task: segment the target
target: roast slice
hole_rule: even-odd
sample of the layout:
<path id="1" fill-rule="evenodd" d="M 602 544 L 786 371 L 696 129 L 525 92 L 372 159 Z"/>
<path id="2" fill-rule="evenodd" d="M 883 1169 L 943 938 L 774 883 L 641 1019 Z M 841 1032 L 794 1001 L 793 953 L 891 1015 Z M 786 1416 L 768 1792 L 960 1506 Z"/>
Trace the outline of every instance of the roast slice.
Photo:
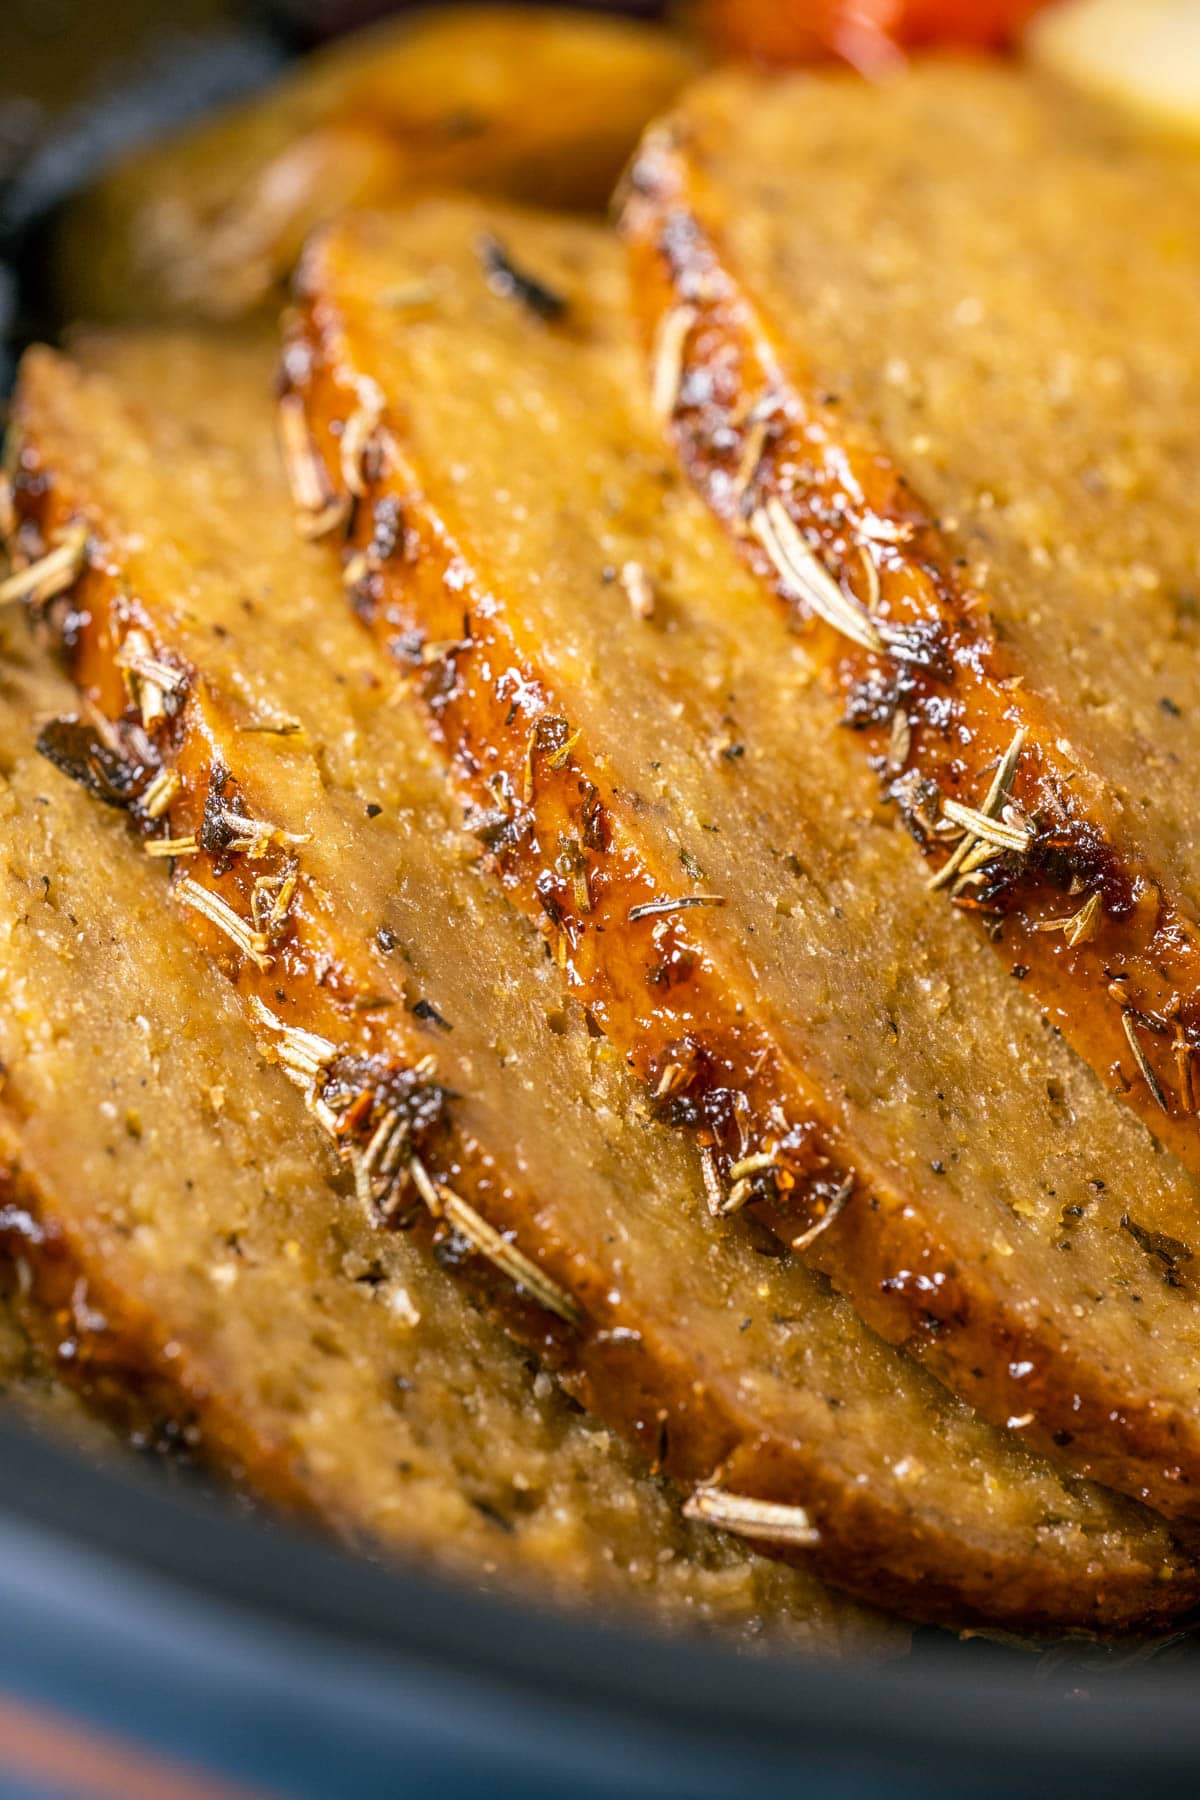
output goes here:
<path id="1" fill-rule="evenodd" d="M 145 860 L 147 941 L 160 910 L 188 921 L 230 976 L 254 1038 L 304 1083 L 310 1105 L 350 1161 L 383 1256 L 398 1224 L 414 1222 L 432 1198 L 442 1260 L 479 1264 L 481 1244 L 517 1284 L 544 1352 L 565 1357 L 597 1408 L 661 1466 L 701 1490 L 689 1504 L 913 1615 L 1119 1625 L 1172 1613 L 1194 1598 L 1194 1577 L 1165 1529 L 1136 1507 L 1062 1477 L 871 1335 L 818 1277 L 741 1221 L 712 1223 L 695 1153 L 678 1133 L 651 1122 L 619 1052 L 570 998 L 536 934 L 513 914 L 447 799 L 441 767 L 384 660 L 345 608 L 327 549 L 297 541 L 282 482 L 261 356 L 223 342 L 138 338 L 91 352 L 91 374 L 45 351 L 27 360 L 17 404 L 18 559 L 37 530 L 54 562 L 23 571 L 36 607 L 67 644 L 76 679 L 109 731 L 89 740 L 63 722 L 42 731 L 43 748 L 102 799 L 130 798 L 151 850 L 173 841 L 179 858 L 171 899 L 156 855 Z M 430 1054 L 444 1106 L 383 1158 L 378 1133 L 413 1070 Z M 231 1104 L 244 1085 L 241 1060 L 213 1079 Z M 374 516 L 385 537 L 404 525 L 385 505 Z M 308 1137 L 296 1147 L 297 1181 L 313 1164 Z M 312 1230 L 321 1229 L 324 1201 L 303 1208 Z"/>
<path id="2" fill-rule="evenodd" d="M 256 1053 L 230 993 L 161 899 L 166 872 L 149 866 L 123 827 L 33 751 L 38 728 L 71 700 L 61 679 L 26 661 L 6 664 L 0 693 L 0 1049 L 9 1078 L 0 1097 L 4 1224 L 28 1298 L 73 1385 L 106 1410 L 114 1405 L 232 1472 L 257 1495 L 307 1513 L 363 1546 L 427 1560 L 487 1587 L 522 1587 L 544 1597 L 637 1611 L 660 1626 L 708 1628 L 827 1655 L 896 1653 L 905 1642 L 902 1628 L 828 1590 L 816 1579 L 681 1516 L 677 1491 L 640 1471 L 633 1452 L 565 1397 L 557 1380 L 501 1331 L 476 1292 L 432 1257 L 419 1232 L 382 1234 L 363 1213 L 297 1094 Z M 16 1321 L 0 1338 L 6 1369 L 20 1357 L 22 1408 L 77 1438 L 87 1423 L 37 1361 Z"/>
<path id="3" fill-rule="evenodd" d="M 1016 949 L 1006 967 L 979 946 L 879 810 L 870 771 L 817 684 L 808 645 L 768 606 L 698 502 L 673 479 L 643 400 L 620 252 L 596 227 L 436 202 L 411 215 L 343 222 L 306 259 L 306 308 L 286 360 L 332 483 L 361 488 L 344 567 L 351 599 L 389 650 L 475 806 L 474 819 L 512 895 L 543 922 L 571 985 L 640 1076 L 659 1115 L 699 1128 L 716 1212 L 756 1205 L 781 1238 L 829 1274 L 876 1330 L 910 1347 L 963 1396 L 1073 1466 L 1182 1515 L 1200 1511 L 1200 1313 L 1193 1260 L 1198 1184 L 1108 1095 L 1024 1000 Z M 486 253 L 492 243 L 562 306 L 551 320 L 493 281 Z M 403 323 L 377 301 L 391 281 L 438 282 L 438 299 Z M 405 520 L 395 555 L 380 553 L 378 518 Z"/>
<path id="4" fill-rule="evenodd" d="M 70 316 L 115 319 L 178 315 L 225 320 L 257 308 L 281 290 L 310 228 L 350 204 L 398 200 L 409 194 L 458 187 L 573 207 L 601 210 L 642 129 L 673 97 L 696 67 L 695 52 L 665 30 L 627 20 L 591 18 L 563 10 L 475 6 L 433 11 L 360 34 L 303 63 L 277 86 L 166 141 L 132 153 L 69 208 L 58 247 L 59 299 Z"/>
<path id="5" fill-rule="evenodd" d="M 702 85 L 635 161 L 625 217 L 648 336 L 669 349 L 675 378 L 666 418 L 683 463 L 767 586 L 782 597 L 911 832 L 943 897 L 976 917 L 1058 1030 L 1193 1169 L 1199 1167 L 1200 895 L 1195 854 L 1200 807 L 1188 774 L 1200 745 L 1197 559 L 1191 513 L 1200 464 L 1200 362 L 1193 330 L 1200 164 L 1188 150 L 1141 140 L 1128 115 L 1015 69 L 931 61 L 878 90 L 836 74 L 764 83 L 733 73 Z M 1008 754 L 1016 760 L 1004 793 L 993 791 Z"/>

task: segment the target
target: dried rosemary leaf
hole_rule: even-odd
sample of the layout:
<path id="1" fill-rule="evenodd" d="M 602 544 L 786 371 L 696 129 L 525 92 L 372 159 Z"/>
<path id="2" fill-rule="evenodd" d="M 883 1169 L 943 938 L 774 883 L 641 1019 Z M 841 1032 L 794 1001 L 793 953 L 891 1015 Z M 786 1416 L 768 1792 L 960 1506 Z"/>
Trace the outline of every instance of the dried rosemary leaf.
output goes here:
<path id="1" fill-rule="evenodd" d="M 1122 1013 L 1123 1028 L 1139 1070 L 1154 1100 L 1163 1113 L 1168 1113 L 1169 1109 L 1163 1090 L 1154 1071 L 1148 1061 L 1137 1036 L 1137 1015 L 1133 1009 L 1125 1008 Z"/>
<path id="2" fill-rule="evenodd" d="M 722 907 L 726 904 L 725 898 L 718 895 L 701 894 L 667 898 L 638 904 L 629 910 L 627 917 L 631 923 L 649 917 L 665 916 L 691 908 Z"/>
<path id="3" fill-rule="evenodd" d="M 719 1175 L 715 1153 L 709 1147 L 705 1146 L 700 1149 L 701 1170 L 708 1210 L 713 1217 L 720 1217 L 726 1199 Z"/>
<path id="4" fill-rule="evenodd" d="M 78 579 L 87 561 L 88 534 L 86 526 L 77 525 L 64 532 L 59 543 L 39 559 L 16 571 L 0 582 L 0 606 L 23 603 L 38 607 L 70 589 Z"/>
<path id="5" fill-rule="evenodd" d="M 178 837 L 167 837 L 147 840 L 144 846 L 144 851 L 147 857 L 164 859 L 189 857 L 199 854 L 199 845 L 193 835 Z"/>
<path id="6" fill-rule="evenodd" d="M 236 729 L 239 733 L 287 736 L 295 735 L 303 730 L 303 724 L 299 719 L 288 717 L 281 717 L 277 719 L 260 721 L 238 725 Z"/>
<path id="7" fill-rule="evenodd" d="M 844 1209 L 853 1191 L 854 1184 L 853 1177 L 847 1177 L 828 1204 L 822 1216 L 806 1230 L 791 1240 L 791 1249 L 797 1253 L 803 1253 L 831 1226 Z"/>
<path id="8" fill-rule="evenodd" d="M 745 435 L 732 485 L 735 498 L 744 506 L 756 481 L 771 428 L 771 420 L 778 407 L 778 398 L 769 391 L 759 396 L 744 418 Z"/>
<path id="9" fill-rule="evenodd" d="M 630 560 L 623 564 L 620 571 L 620 579 L 627 596 L 633 616 L 641 621 L 653 618 L 656 607 L 656 595 L 654 586 L 643 564 Z"/>
<path id="10" fill-rule="evenodd" d="M 1197 1110 L 1194 1084 L 1193 1065 L 1194 1047 L 1186 1038 L 1181 1028 L 1177 1024 L 1175 1038 L 1172 1048 L 1177 1071 L 1181 1104 L 1185 1113 L 1194 1114 Z"/>
<path id="11" fill-rule="evenodd" d="M 846 594 L 805 541 L 778 498 L 772 497 L 752 515 L 751 526 L 786 590 L 839 633 L 875 653 L 882 653 L 885 644 L 875 623 L 854 599 Z"/>
<path id="12" fill-rule="evenodd" d="M 290 1026 L 273 1014 L 257 996 L 250 995 L 249 1000 L 250 1009 L 259 1022 L 279 1035 L 275 1047 L 279 1060 L 302 1073 L 313 1076 L 333 1062 L 338 1054 L 337 1046 L 328 1039 L 298 1027 Z"/>
<path id="13" fill-rule="evenodd" d="M 978 815 L 991 820 L 1006 803 L 1027 736 L 1026 728 L 1019 726 L 1000 761 Z M 947 861 L 928 881 L 928 888 L 933 891 L 950 884 L 961 871 L 968 856 L 976 847 L 980 839 L 969 830 Z"/>
<path id="14" fill-rule="evenodd" d="M 686 343 L 699 315 L 691 305 L 676 305 L 665 313 L 658 327 L 653 355 L 652 406 L 655 418 L 663 425 L 669 423 L 675 412 L 681 384 Z"/>
<path id="15" fill-rule="evenodd" d="M 409 1166 L 413 1181 L 432 1216 L 446 1221 L 482 1255 L 539 1304 L 571 1325 L 580 1325 L 583 1315 L 575 1300 L 549 1277 L 508 1238 L 498 1231 L 461 1197 L 446 1185 L 433 1180 L 419 1158 L 413 1157 Z"/>
<path id="16" fill-rule="evenodd" d="M 342 478 L 347 490 L 357 498 L 365 498 L 369 480 L 376 478 L 376 471 L 369 463 L 379 460 L 374 453 L 377 433 L 384 409 L 382 394 L 376 389 L 360 396 L 359 404 L 344 424 L 339 444 L 339 458 Z"/>
<path id="17" fill-rule="evenodd" d="M 140 798 L 140 808 L 147 820 L 156 821 L 165 814 L 182 785 L 180 776 L 175 768 L 162 768 L 147 785 Z"/>
<path id="18" fill-rule="evenodd" d="M 1019 854 L 1027 854 L 1033 833 L 1028 828 L 1011 824 L 953 800 L 943 800 L 943 815 L 972 835 L 981 843 Z"/>
<path id="19" fill-rule="evenodd" d="M 912 732 L 909 718 L 903 707 L 898 707 L 892 716 L 886 762 L 886 767 L 889 774 L 895 775 L 902 772 L 907 762 L 911 746 Z"/>
<path id="20" fill-rule="evenodd" d="M 278 424 L 280 445 L 298 529 L 307 538 L 316 539 L 328 534 L 345 521 L 349 513 L 350 497 L 333 495 L 324 465 L 310 437 L 303 397 L 297 393 L 285 393 L 278 402 Z"/>
<path id="21" fill-rule="evenodd" d="M 714 1486 L 698 1487 L 683 1505 L 684 1517 L 703 1522 L 736 1535 L 800 1547 L 813 1547 L 820 1542 L 820 1536 L 803 1507 L 736 1495 Z"/>
<path id="22" fill-rule="evenodd" d="M 206 918 L 229 938 L 245 957 L 263 972 L 272 966 L 266 937 L 238 914 L 225 900 L 189 877 L 178 882 L 173 891 L 180 900 Z"/>
<path id="23" fill-rule="evenodd" d="M 1074 915 L 1035 921 L 1033 929 L 1040 932 L 1062 931 L 1070 948 L 1094 938 L 1098 929 L 1101 905 L 1100 892 L 1093 892 Z"/>

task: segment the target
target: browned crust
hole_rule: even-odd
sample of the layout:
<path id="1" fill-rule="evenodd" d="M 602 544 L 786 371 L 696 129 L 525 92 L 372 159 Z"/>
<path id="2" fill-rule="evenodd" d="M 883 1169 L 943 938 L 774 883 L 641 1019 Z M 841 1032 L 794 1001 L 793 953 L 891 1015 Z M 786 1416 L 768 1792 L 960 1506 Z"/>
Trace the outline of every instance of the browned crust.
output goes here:
<path id="1" fill-rule="evenodd" d="M 1109 1371 L 1071 1346 L 1069 1333 L 1039 1308 L 1035 1316 L 997 1291 L 987 1269 L 961 1257 L 922 1204 L 921 1192 L 877 1168 L 836 1122 L 827 1094 L 763 1026 L 753 993 L 706 953 L 683 912 L 659 941 L 629 925 L 630 908 L 676 891 L 679 869 L 661 865 L 637 825 L 636 813 L 604 776 L 594 745 L 575 741 L 559 769 L 539 746 L 539 720 L 570 723 L 570 695 L 559 695 L 543 648 L 519 628 L 442 521 L 407 453 L 402 419 L 389 411 L 379 424 L 386 454 L 366 459 L 366 481 L 348 532 L 351 603 L 405 673 L 462 792 L 495 827 L 493 863 L 510 897 L 543 926 L 572 988 L 654 1097 L 668 1068 L 685 1066 L 690 1077 L 656 1107 L 661 1117 L 696 1132 L 724 1186 L 733 1159 L 772 1141 L 771 1108 L 805 1121 L 785 1162 L 791 1188 L 749 1208 L 786 1244 L 820 1221 L 850 1185 L 851 1199 L 805 1251 L 881 1336 L 914 1352 L 926 1367 L 998 1425 L 1019 1418 L 1022 1439 L 1072 1469 L 1153 1504 L 1171 1518 L 1200 1517 L 1200 1424 L 1148 1392 L 1134 1399 Z M 338 447 L 369 369 L 357 368 L 334 299 L 321 290 L 320 249 L 310 254 L 305 309 L 296 319 L 286 365 L 325 461 L 331 491 L 344 490 Z M 364 560 L 381 506 L 394 508 L 405 527 L 394 556 Z M 421 646 L 450 643 L 454 653 L 423 667 Z M 583 862 L 573 870 L 552 849 L 564 843 L 581 848 Z M 586 911 L 577 902 L 582 873 Z"/>
<path id="2" fill-rule="evenodd" d="M 584 1247 L 545 1235 L 530 1197 L 506 1182 L 480 1147 L 462 1136 L 451 1113 L 431 1167 L 501 1230 L 508 1230 L 582 1309 L 576 1329 L 531 1309 L 528 1330 L 540 1355 L 568 1369 L 581 1399 L 645 1450 L 649 1461 L 688 1484 L 711 1481 L 730 1490 L 803 1505 L 821 1537 L 817 1548 L 800 1554 L 816 1572 L 857 1595 L 915 1618 L 938 1622 L 1008 1624 L 1035 1631 L 1069 1624 L 1100 1632 L 1143 1630 L 1193 1607 L 1200 1598 L 1200 1583 L 1187 1552 L 1153 1568 L 1132 1546 L 1065 1557 L 1015 1534 L 981 1540 L 968 1521 L 949 1523 L 920 1505 L 920 1490 L 903 1505 L 843 1472 L 824 1457 L 822 1444 L 764 1431 L 755 1411 L 729 1383 L 703 1383 L 670 1330 L 610 1293 L 606 1273 Z M 425 1046 L 408 1038 L 403 1007 L 356 1014 L 354 999 L 379 992 L 379 973 L 315 906 L 296 904 L 269 972 L 238 956 L 195 914 L 185 915 L 207 950 L 224 963 L 240 994 L 276 1005 L 281 973 L 286 973 L 292 1023 L 343 1038 L 348 1016 L 357 1020 L 355 1046 L 412 1066 Z M 135 612 L 93 518 L 90 551 L 62 619 L 75 680 L 108 719 L 129 726 L 136 718 L 116 655 L 131 623 L 149 631 L 149 620 Z M 170 808 L 170 832 L 177 837 L 200 826 L 214 757 L 238 776 L 237 721 L 213 687 L 175 660 L 186 677 L 177 711 L 158 727 L 155 758 L 178 771 L 182 784 Z M 36 421 L 24 415 L 18 398 L 17 425 L 22 434 L 16 493 L 19 518 L 45 541 L 88 515 L 85 500 L 39 463 Z M 270 1469 L 271 1447 L 244 1443 L 242 1422 L 223 1416 L 219 1392 L 199 1372 L 186 1388 L 190 1405 L 211 1409 L 222 1461 Z M 242 858 L 202 854 L 187 861 L 189 875 L 245 910 L 248 876 Z M 112 1295 L 116 1337 L 129 1337 L 129 1365 L 154 1367 L 160 1351 L 152 1318 L 122 1319 L 121 1295 Z M 102 1310 L 111 1304 L 104 1276 L 81 1263 Z M 172 651 L 150 633 L 152 653 L 169 663 Z M 242 790 L 248 813 L 256 814 L 258 797 L 248 785 Z M 326 979 L 317 985 L 312 970 L 324 966 Z M 287 1498 L 286 1472 L 278 1489 Z"/>
<path id="3" fill-rule="evenodd" d="M 238 1480 L 252 1470 L 255 1488 L 286 1512 L 315 1515 L 313 1494 L 296 1481 L 282 1446 L 267 1441 L 242 1412 L 226 1405 L 219 1382 L 195 1358 L 184 1356 L 168 1330 L 77 1242 L 36 1179 L 23 1168 L 15 1147 L 18 1133 L 0 1120 L 0 1253 L 22 1267 L 24 1290 L 19 1306 L 22 1323 L 55 1370 L 95 1410 L 133 1443 L 199 1451 Z"/>
<path id="4" fill-rule="evenodd" d="M 9 1152 L 0 1161 L 0 1252 L 22 1259 L 31 1285 L 21 1313 L 31 1336 L 89 1404 L 137 1440 L 185 1446 L 271 1504 L 297 1518 L 337 1528 L 344 1541 L 366 1546 L 361 1532 L 339 1514 L 335 1495 L 320 1494 L 311 1477 L 300 1477 L 286 1446 L 261 1433 L 242 1409 L 230 1405 L 226 1384 L 190 1349 L 185 1353 L 166 1325 L 105 1270 L 55 1212 L 53 1200 Z M 1012 1623 L 1033 1634 L 1069 1625 L 1104 1638 L 1130 1630 L 1143 1637 L 1176 1623 L 1200 1604 L 1200 1571 L 1180 1547 L 1155 1569 L 1130 1557 L 1116 1573 L 1099 1558 L 1085 1576 L 1086 1600 L 1064 1572 L 1030 1568 L 1024 1559 L 998 1557 L 977 1563 L 966 1582 L 951 1577 L 945 1560 L 940 1576 L 922 1568 L 924 1550 L 945 1559 L 949 1546 L 923 1545 L 912 1521 L 881 1520 L 871 1494 L 839 1491 L 832 1485 L 813 1489 L 807 1508 L 824 1526 L 827 1509 L 840 1518 L 836 1584 L 874 1605 L 893 1607 L 934 1623 Z M 729 1490 L 788 1500 L 796 1487 L 791 1446 L 762 1440 L 744 1442 L 728 1457 L 720 1473 Z M 879 1558 L 886 1547 L 917 1556 L 910 1576 L 881 1570 Z M 754 1547 L 822 1570 L 828 1551 L 797 1555 L 766 1544 Z M 505 1298 L 493 1295 L 502 1318 Z"/>
<path id="5" fill-rule="evenodd" d="M 986 933 L 1025 968 L 1024 985 L 1069 1043 L 1191 1169 L 1200 1170 L 1199 1082 L 1194 1063 L 1200 1040 L 1200 941 L 1182 906 L 1116 828 L 1102 772 L 1079 766 L 1050 702 L 1030 687 L 998 642 L 984 595 L 966 589 L 942 534 L 902 474 L 867 430 L 823 396 L 797 345 L 803 327 L 784 335 L 739 282 L 722 240 L 722 199 L 690 155 L 683 124 L 650 134 L 627 186 L 623 223 L 633 262 L 636 305 L 650 341 L 673 308 L 686 304 L 691 315 L 670 432 L 684 467 L 760 578 L 808 626 L 808 644 L 933 872 L 948 861 L 946 840 L 927 829 L 943 798 L 977 807 L 1018 728 L 1027 733 L 1011 792 L 1033 829 L 1027 854 L 994 856 L 964 887 L 950 886 L 953 902 L 974 915 Z M 749 523 L 751 510 L 776 498 L 845 592 L 862 600 L 879 583 L 872 611 L 888 640 L 881 654 L 850 641 L 787 596 Z M 775 401 L 746 489 L 732 479 L 749 453 L 753 406 L 769 394 Z M 1078 936 L 1061 928 L 1096 895 L 1100 905 Z"/>

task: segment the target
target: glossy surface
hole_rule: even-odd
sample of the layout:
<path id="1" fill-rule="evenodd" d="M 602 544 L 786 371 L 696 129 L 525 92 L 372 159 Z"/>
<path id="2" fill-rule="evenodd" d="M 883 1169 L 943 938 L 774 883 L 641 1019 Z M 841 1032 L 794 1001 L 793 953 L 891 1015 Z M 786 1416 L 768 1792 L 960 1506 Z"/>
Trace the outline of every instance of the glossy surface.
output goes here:
<path id="1" fill-rule="evenodd" d="M 1012 790 L 1028 853 L 994 856 L 952 892 L 1019 963 L 1052 1022 L 1184 1160 L 1200 1164 L 1194 1061 L 1200 1025 L 1191 784 L 1176 777 L 1191 755 L 1194 550 L 1186 520 L 1196 458 L 1190 274 L 1200 164 L 1133 138 L 1124 118 L 1002 70 L 931 63 L 876 96 L 849 78 L 769 88 L 732 75 L 703 85 L 673 134 L 653 138 L 639 164 L 629 216 L 648 331 L 683 296 L 695 315 L 686 358 L 714 372 L 702 405 L 677 408 L 672 427 L 691 473 L 774 586 L 777 577 L 747 529 L 750 506 L 779 498 L 851 596 L 868 597 L 897 648 L 881 658 L 818 626 L 811 640 L 865 750 L 885 767 L 885 788 L 936 867 L 955 842 L 937 822 L 946 797 L 977 807 L 1019 726 L 1027 734 Z M 778 402 L 761 442 L 750 495 L 735 480 L 751 406 Z M 896 714 L 902 714 L 904 756 L 886 768 Z M 1064 928 L 1090 900 L 1097 910 L 1081 938 Z M 1086 216 L 1106 223 L 1075 242 L 1065 221 Z M 1020 167 L 1036 204 L 1007 204 Z M 914 145 L 904 165 L 893 158 L 896 133 Z M 1129 260 L 1134 229 L 1146 254 Z M 764 144 L 788 151 L 767 165 Z M 922 194 L 919 230 L 908 202 Z"/>
<path id="2" fill-rule="evenodd" d="M 813 1578 L 680 1517 L 678 1493 L 641 1473 L 629 1448 L 572 1404 L 553 1377 L 500 1331 L 471 1286 L 436 1262 L 421 1231 L 380 1234 L 348 1194 L 297 1095 L 256 1053 L 227 989 L 164 905 L 165 870 L 148 864 L 118 818 L 104 812 L 32 750 L 38 722 L 72 699 L 64 683 L 28 655 L 21 630 L 5 638 L 6 674 L 0 700 L 0 936 L 5 1086 L 0 1096 L 0 1230 L 45 1310 L 36 1323 L 79 1389 L 129 1423 L 141 1400 L 140 1435 L 206 1455 L 258 1495 L 308 1513 L 354 1542 L 445 1567 L 477 1585 L 637 1614 L 660 1627 L 723 1631 L 744 1642 L 840 1655 L 898 1651 L 904 1631 L 830 1594 Z M 0 1311 L 1 1400 L 92 1449 L 102 1432 L 39 1360 L 20 1327 Z"/>
<path id="3" fill-rule="evenodd" d="M 512 915 L 452 808 L 420 723 L 343 602 L 326 549 L 296 541 L 264 394 L 270 382 L 261 353 L 195 339 L 133 339 L 92 352 L 104 372 L 84 374 L 44 351 L 28 358 L 18 399 L 19 505 L 49 531 L 79 516 L 90 521 L 89 563 L 73 595 L 51 612 L 74 650 L 75 677 L 136 743 L 135 713 L 115 653 L 137 614 L 153 631 L 154 656 L 188 672 L 183 704 L 154 730 L 154 747 L 183 781 L 162 832 L 195 824 L 208 792 L 214 742 L 249 813 L 302 836 L 298 889 L 270 968 L 258 969 L 189 909 L 185 915 L 246 1000 L 255 994 L 299 1024 L 407 1064 L 431 1050 L 453 1099 L 428 1161 L 581 1306 L 575 1329 L 531 1307 L 527 1328 L 581 1371 L 590 1401 L 678 1477 L 804 1506 L 820 1537 L 809 1558 L 839 1582 L 917 1615 L 1140 1623 L 1194 1601 L 1193 1575 L 1174 1566 L 1171 1535 L 1137 1508 L 1066 1479 L 980 1420 L 877 1338 L 800 1263 L 781 1263 L 770 1240 L 708 1218 L 695 1159 L 677 1133 L 652 1125 L 615 1049 L 594 1034 L 535 935 Z M 189 874 L 241 907 L 261 862 L 236 851 L 188 858 Z M 253 729 L 290 715 L 302 726 L 286 735 Z M 404 1186 L 393 1222 L 420 1212 Z M 452 1262 L 465 1248 L 442 1226 Z"/>
<path id="4" fill-rule="evenodd" d="M 878 809 L 871 773 L 820 688 L 817 668 L 669 467 L 643 401 L 620 250 L 599 230 L 463 204 L 344 222 L 311 251 L 302 278 L 308 308 L 286 359 L 337 482 L 347 427 L 367 395 L 385 400 L 346 566 L 353 601 L 419 697 L 508 891 L 544 928 L 570 985 L 643 1080 L 659 1116 L 695 1129 L 710 1158 L 718 1206 L 746 1201 L 788 1246 L 822 1224 L 806 1253 L 886 1336 L 909 1347 L 958 1392 L 1065 1461 L 1182 1514 L 1196 1513 L 1200 1415 L 1193 1373 L 1200 1323 L 1190 1250 L 1198 1188 L 1046 1028 L 1014 979 L 924 881 L 909 844 Z M 514 263 L 563 300 L 551 322 L 495 289 L 476 247 L 490 231 Z M 398 507 L 407 535 L 397 555 L 371 552 L 376 508 Z M 377 301 L 394 283 L 436 280 L 436 298 L 401 315 Z"/>

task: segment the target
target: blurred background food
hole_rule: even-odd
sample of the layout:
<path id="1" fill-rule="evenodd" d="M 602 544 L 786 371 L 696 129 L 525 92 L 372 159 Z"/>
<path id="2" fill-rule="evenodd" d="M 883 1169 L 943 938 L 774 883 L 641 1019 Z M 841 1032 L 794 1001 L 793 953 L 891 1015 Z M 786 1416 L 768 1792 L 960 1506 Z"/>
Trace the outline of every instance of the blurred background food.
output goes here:
<path id="1" fill-rule="evenodd" d="M 1134 109 L 1147 123 L 1192 138 L 1200 138 L 1200 7 L 1195 0 L 1065 0 L 1042 13 L 1032 24 L 1025 42 L 1035 62 L 1099 96 Z"/>

